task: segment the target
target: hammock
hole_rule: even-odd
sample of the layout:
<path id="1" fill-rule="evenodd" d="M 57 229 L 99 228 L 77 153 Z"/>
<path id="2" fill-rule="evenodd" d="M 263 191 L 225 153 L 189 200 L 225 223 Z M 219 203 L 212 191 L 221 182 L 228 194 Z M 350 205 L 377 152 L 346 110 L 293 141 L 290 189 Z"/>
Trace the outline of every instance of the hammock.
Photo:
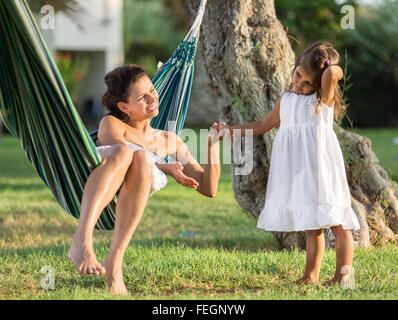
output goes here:
<path id="1" fill-rule="evenodd" d="M 19 139 L 22 148 L 37 173 L 50 190 L 61 207 L 75 218 L 79 219 L 81 202 L 84 186 L 90 174 L 101 163 L 101 157 L 94 144 L 98 131 L 89 134 L 71 100 L 61 76 L 46 46 L 39 29 L 25 0 L 9 0 L 0 2 L 0 115 L 4 124 L 11 134 Z M 186 117 L 194 71 L 194 62 L 201 23 L 207 0 L 202 0 L 197 16 L 188 35 L 179 45 L 172 57 L 160 67 L 152 80 L 159 93 L 159 115 L 150 122 L 154 128 L 172 131 L 180 135 Z M 112 230 L 114 226 L 117 197 L 115 197 L 102 212 L 95 229 Z M 173 125 L 169 126 L 169 120 Z"/>

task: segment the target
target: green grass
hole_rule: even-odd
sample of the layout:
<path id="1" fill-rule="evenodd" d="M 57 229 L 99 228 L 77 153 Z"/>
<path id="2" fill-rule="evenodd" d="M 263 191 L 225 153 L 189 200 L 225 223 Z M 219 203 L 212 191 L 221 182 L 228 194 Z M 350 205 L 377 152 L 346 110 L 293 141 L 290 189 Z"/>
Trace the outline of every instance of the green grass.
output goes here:
<path id="1" fill-rule="evenodd" d="M 233 197 L 229 167 L 224 165 L 218 193 L 215 199 L 206 198 L 189 189 L 184 189 L 170 178 L 167 187 L 152 196 L 139 226 L 126 253 L 124 264 L 125 282 L 130 294 L 126 299 L 396 299 L 398 295 L 397 274 L 398 248 L 391 246 L 382 248 L 356 249 L 354 261 L 356 289 L 344 290 L 338 286 L 328 289 L 314 285 L 294 285 L 293 281 L 301 276 L 305 265 L 305 252 L 298 250 L 289 251 L 280 249 L 272 234 L 256 228 L 256 220 L 240 209 Z M 65 257 L 78 222 L 62 210 L 54 200 L 52 195 L 35 173 L 15 138 L 6 135 L 0 148 L 0 299 L 119 299 L 106 292 L 104 276 L 81 276 L 76 273 L 72 263 Z M 95 231 L 95 251 L 100 262 L 105 258 L 113 232 Z M 321 271 L 321 282 L 332 277 L 335 265 L 335 250 L 328 250 L 325 255 Z M 46 265 L 53 266 L 55 273 L 55 290 L 43 290 L 40 284 L 44 275 L 39 271 Z M 379 154 L 382 164 L 394 152 L 386 147 L 385 154 Z M 197 234 L 191 238 L 183 235 L 187 230 Z M 374 132 L 374 140 L 384 141 Z M 378 152 L 374 142 L 374 150 Z"/>

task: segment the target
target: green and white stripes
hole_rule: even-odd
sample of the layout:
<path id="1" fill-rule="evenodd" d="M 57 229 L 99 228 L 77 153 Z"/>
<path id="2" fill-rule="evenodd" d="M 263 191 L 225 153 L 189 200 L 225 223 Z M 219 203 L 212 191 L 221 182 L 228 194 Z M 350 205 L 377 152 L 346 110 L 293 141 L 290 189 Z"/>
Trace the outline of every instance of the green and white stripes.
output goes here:
<path id="1" fill-rule="evenodd" d="M 38 174 L 53 194 L 56 200 L 65 211 L 78 218 L 84 186 L 91 172 L 101 162 L 101 157 L 95 147 L 94 140 L 96 133 L 89 134 L 83 124 L 71 100 L 61 76 L 48 50 L 25 0 L 8 0 L 0 2 L 0 114 L 7 129 L 18 138 L 26 155 Z M 196 47 L 196 38 L 181 43 L 173 57 L 158 71 L 154 81 L 161 97 L 160 114 L 153 122 L 155 127 L 165 129 L 168 121 L 176 121 L 175 132 L 180 132 L 184 123 L 192 82 L 194 68 L 193 63 Z M 97 229 L 113 229 L 115 216 L 116 197 L 104 210 L 96 226 Z M 200 23 L 196 23 L 196 27 L 200 29 Z"/>

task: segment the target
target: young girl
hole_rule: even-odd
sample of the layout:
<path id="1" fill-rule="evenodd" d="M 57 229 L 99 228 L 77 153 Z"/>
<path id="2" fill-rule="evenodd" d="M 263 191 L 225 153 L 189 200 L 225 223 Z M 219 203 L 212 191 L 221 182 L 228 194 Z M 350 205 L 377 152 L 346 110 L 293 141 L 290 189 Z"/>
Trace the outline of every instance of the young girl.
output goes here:
<path id="1" fill-rule="evenodd" d="M 347 274 L 351 269 L 354 249 L 351 229 L 360 229 L 359 223 L 351 205 L 350 193 L 346 177 L 343 155 L 333 127 L 334 118 L 338 119 L 344 114 L 345 108 L 342 103 L 338 82 L 343 76 L 338 52 L 329 43 L 318 42 L 307 49 L 297 58 L 293 72 L 292 84 L 289 91 L 285 92 L 265 119 L 244 125 L 227 126 L 223 122 L 218 128 L 219 130 L 228 129 L 230 134 L 237 129 L 245 136 L 245 129 L 252 129 L 254 135 L 261 135 L 271 130 L 280 123 L 280 127 L 275 138 L 273 146 L 264 207 L 259 218 L 257 226 L 266 230 L 282 232 L 306 231 L 306 265 L 304 274 L 296 283 L 319 283 L 319 276 L 324 247 L 323 228 L 331 228 L 336 240 L 336 269 L 333 279 L 323 284 L 330 285 L 348 279 Z"/>

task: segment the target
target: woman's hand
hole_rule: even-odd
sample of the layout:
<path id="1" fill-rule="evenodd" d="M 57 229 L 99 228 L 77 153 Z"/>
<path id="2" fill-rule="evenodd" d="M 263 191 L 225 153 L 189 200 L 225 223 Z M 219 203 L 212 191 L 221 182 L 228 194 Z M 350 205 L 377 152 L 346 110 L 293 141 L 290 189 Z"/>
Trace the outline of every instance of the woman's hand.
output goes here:
<path id="1" fill-rule="evenodd" d="M 168 166 L 168 174 L 172 176 L 178 183 L 186 187 L 192 188 L 196 190 L 198 188 L 199 184 L 196 180 L 187 176 L 183 173 L 183 166 L 180 162 L 176 161 L 176 162 L 171 164 L 167 164 Z"/>

